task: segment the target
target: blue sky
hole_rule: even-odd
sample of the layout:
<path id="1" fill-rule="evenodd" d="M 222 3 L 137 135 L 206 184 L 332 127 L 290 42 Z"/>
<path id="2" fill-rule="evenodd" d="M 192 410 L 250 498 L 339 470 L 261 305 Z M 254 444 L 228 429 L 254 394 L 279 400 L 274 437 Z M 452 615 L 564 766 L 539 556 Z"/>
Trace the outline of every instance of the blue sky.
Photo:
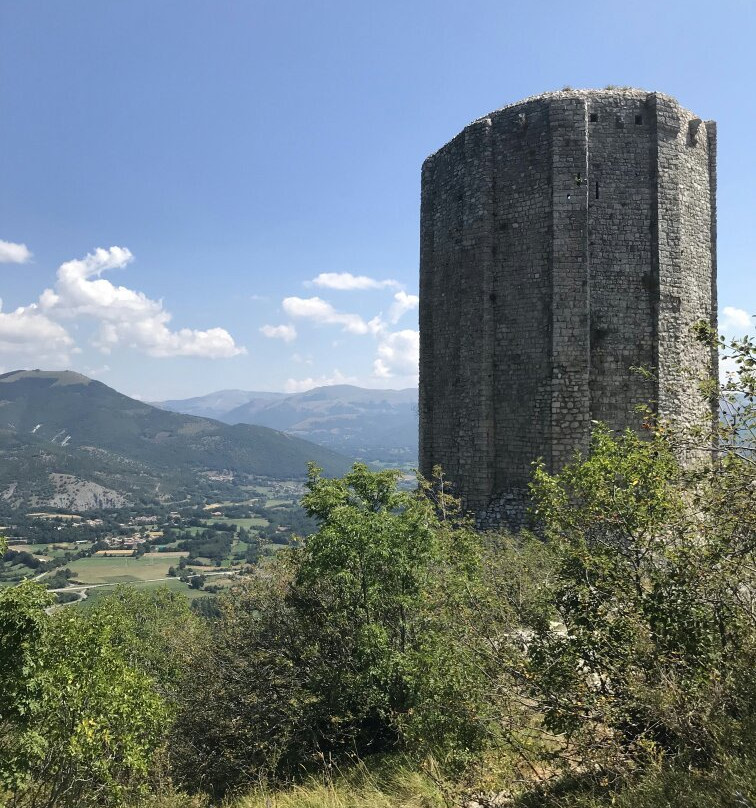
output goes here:
<path id="1" fill-rule="evenodd" d="M 223 388 L 294 390 L 338 380 L 385 388 L 415 385 L 419 183 L 421 161 L 477 116 L 530 95 L 563 87 L 630 85 L 667 92 L 719 127 L 719 292 L 724 328 L 745 331 L 747 314 L 756 311 L 754 105 L 756 6 L 752 0 L 665 2 L 495 2 L 491 1 L 263 2 L 220 0 L 3 0 L 0 9 L 0 234 L 0 297 L 0 367 L 71 367 L 145 399 L 191 396 Z"/>

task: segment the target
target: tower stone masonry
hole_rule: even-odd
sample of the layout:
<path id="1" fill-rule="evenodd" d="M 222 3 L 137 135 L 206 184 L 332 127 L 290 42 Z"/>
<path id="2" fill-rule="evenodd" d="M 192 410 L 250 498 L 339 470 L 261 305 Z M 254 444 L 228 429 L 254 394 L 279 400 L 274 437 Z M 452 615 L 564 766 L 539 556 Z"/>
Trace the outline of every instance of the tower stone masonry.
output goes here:
<path id="1" fill-rule="evenodd" d="M 592 421 L 603 421 L 615 430 L 639 425 L 635 405 L 653 402 L 660 415 L 684 424 L 714 414 L 691 381 L 690 374 L 717 376 L 717 353 L 693 338 L 692 326 L 703 318 L 716 327 L 716 126 L 684 109 L 670 96 L 633 89 L 556 91 L 524 100 L 476 120 L 423 163 L 422 175 L 420 289 L 420 467 L 427 476 L 438 463 L 482 524 L 520 523 L 532 464 L 540 456 L 553 472 L 588 447 Z M 656 369 L 656 382 L 633 371 L 636 366 Z"/>

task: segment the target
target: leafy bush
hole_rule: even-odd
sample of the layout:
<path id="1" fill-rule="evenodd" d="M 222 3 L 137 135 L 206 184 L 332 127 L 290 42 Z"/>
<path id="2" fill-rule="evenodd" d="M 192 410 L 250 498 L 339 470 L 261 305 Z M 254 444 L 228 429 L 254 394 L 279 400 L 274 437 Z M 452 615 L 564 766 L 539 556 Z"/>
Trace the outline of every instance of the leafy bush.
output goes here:
<path id="1" fill-rule="evenodd" d="M 529 650 L 529 688 L 544 713 L 545 726 L 578 746 L 583 759 L 608 765 L 665 755 L 683 755 L 690 763 L 712 764 L 721 753 L 746 749 L 755 729 L 756 688 L 751 673 L 756 662 L 756 637 L 754 633 L 756 523 L 753 514 L 751 480 L 743 459 L 729 455 L 719 463 L 680 468 L 665 430 L 646 440 L 629 431 L 617 438 L 601 427 L 595 429 L 589 457 L 575 461 L 555 476 L 538 467 L 533 486 L 537 510 L 556 560 L 553 596 L 559 623 L 540 622 Z"/>
<path id="2" fill-rule="evenodd" d="M 450 760 L 474 754 L 485 743 L 484 702 L 478 666 L 465 664 L 466 621 L 461 619 L 481 576 L 477 535 L 465 525 L 442 519 L 426 491 L 398 491 L 399 471 L 371 472 L 359 463 L 343 479 L 327 480 L 311 467 L 304 505 L 321 527 L 301 547 L 284 553 L 241 591 L 218 601 L 222 616 L 216 621 L 213 648 L 198 661 L 173 744 L 178 777 L 191 786 L 209 788 L 215 796 L 260 778 L 287 779 L 321 763 L 325 758 L 367 754 L 406 747 L 418 754 L 433 747 Z"/>
<path id="3" fill-rule="evenodd" d="M 156 751 L 163 738 L 183 665 L 177 642 L 171 634 L 192 619 L 187 606 L 161 594 L 153 597 L 124 591 L 120 598 L 106 598 L 88 613 L 69 608 L 49 616 L 44 611 L 48 598 L 37 585 L 26 584 L 0 592 L 0 674 L 3 698 L 0 715 L 0 783 L 8 790 L 8 806 L 50 808 L 63 806 L 116 805 L 144 791 Z"/>

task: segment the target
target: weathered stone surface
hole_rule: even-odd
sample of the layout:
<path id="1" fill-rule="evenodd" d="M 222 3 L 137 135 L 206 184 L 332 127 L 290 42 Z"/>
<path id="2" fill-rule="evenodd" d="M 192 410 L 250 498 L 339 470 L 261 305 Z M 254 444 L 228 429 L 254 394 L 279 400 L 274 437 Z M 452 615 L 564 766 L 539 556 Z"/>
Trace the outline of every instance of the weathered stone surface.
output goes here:
<path id="1" fill-rule="evenodd" d="M 637 90 L 551 92 L 504 108 L 475 121 L 424 163 L 422 173 L 420 303 L 420 466 L 426 476 L 439 463 L 482 523 L 521 523 L 531 463 L 540 456 L 554 471 L 587 446 L 593 419 L 619 429 L 637 424 L 633 406 L 655 401 L 661 415 L 685 422 L 699 417 L 707 411 L 686 373 L 716 374 L 716 354 L 692 339 L 691 325 L 702 318 L 716 326 L 715 123 L 703 122 L 668 96 Z M 630 369 L 639 366 L 658 369 L 658 383 L 650 382 Z"/>

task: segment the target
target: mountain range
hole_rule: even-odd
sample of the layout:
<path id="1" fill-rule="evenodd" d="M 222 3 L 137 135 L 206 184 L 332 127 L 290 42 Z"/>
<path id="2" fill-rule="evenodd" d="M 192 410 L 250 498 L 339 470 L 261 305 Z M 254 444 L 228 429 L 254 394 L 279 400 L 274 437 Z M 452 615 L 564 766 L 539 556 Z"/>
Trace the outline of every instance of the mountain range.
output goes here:
<path id="1" fill-rule="evenodd" d="M 350 459 L 331 450 L 269 427 L 244 424 L 231 425 L 212 419 L 167 411 L 130 398 L 97 381 L 70 371 L 55 372 L 35 370 L 0 374 L 0 498 L 15 504 L 38 505 L 51 504 L 80 509 L 91 507 L 112 507 L 138 498 L 173 497 L 207 487 L 209 480 L 229 480 L 238 474 L 282 479 L 304 477 L 308 460 L 316 462 L 329 475 L 340 475 L 350 467 Z"/>
<path id="2" fill-rule="evenodd" d="M 418 417 L 417 410 L 418 389 L 386 390 L 368 389 L 350 385 L 332 385 L 294 394 L 232 390 L 224 390 L 189 399 L 157 402 L 156 406 L 175 412 L 215 418 L 228 424 L 250 424 L 271 427 L 360 459 L 399 463 L 416 463 L 417 454 Z"/>

